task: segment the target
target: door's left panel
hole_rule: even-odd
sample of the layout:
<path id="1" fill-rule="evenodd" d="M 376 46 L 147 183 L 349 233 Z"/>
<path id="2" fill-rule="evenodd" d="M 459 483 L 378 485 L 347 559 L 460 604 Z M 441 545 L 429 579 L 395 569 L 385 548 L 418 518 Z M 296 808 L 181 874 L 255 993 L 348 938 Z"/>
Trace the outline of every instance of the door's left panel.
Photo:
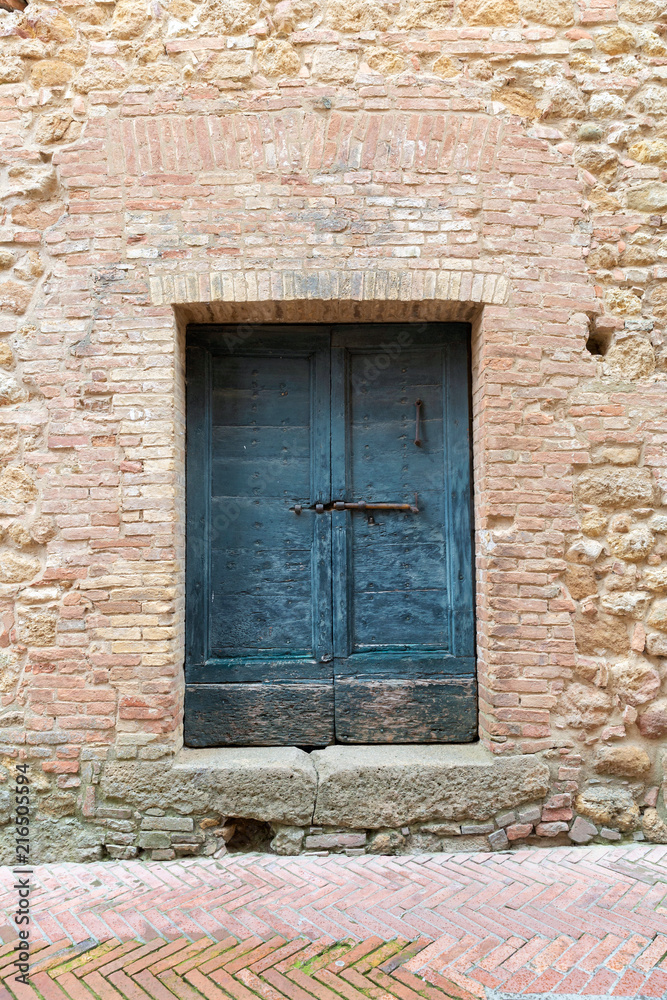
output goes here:
<path id="1" fill-rule="evenodd" d="M 187 355 L 187 566 L 185 743 L 191 747 L 271 745 L 324 745 L 333 741 L 332 610 L 330 564 L 331 518 L 317 514 L 311 506 L 330 494 L 330 356 L 328 331 L 283 328 L 239 333 L 209 327 L 190 333 Z"/>

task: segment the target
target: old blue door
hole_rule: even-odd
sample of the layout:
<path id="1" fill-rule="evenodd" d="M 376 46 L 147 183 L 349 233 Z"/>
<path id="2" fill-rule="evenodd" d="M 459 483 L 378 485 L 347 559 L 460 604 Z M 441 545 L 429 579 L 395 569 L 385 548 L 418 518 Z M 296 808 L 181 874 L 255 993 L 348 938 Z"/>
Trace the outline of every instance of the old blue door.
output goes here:
<path id="1" fill-rule="evenodd" d="M 477 719 L 474 647 L 468 363 L 468 327 L 462 323 L 323 327 L 190 328 L 187 358 L 187 596 L 185 738 L 188 746 L 261 745 L 323 746 L 335 742 L 360 743 L 460 742 L 476 739 Z"/>

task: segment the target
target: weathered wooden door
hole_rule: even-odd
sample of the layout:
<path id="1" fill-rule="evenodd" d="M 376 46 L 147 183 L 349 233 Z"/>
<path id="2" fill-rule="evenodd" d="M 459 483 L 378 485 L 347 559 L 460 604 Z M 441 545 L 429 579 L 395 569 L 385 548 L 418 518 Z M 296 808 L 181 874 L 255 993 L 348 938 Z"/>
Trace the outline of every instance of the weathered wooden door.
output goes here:
<path id="1" fill-rule="evenodd" d="M 334 742 L 363 743 L 458 742 L 476 739 L 468 390 L 468 328 L 462 324 L 407 324 L 367 326 L 225 328 L 201 327 L 190 329 L 187 365 L 187 598 L 185 739 L 188 746 L 261 745 L 321 746 Z"/>

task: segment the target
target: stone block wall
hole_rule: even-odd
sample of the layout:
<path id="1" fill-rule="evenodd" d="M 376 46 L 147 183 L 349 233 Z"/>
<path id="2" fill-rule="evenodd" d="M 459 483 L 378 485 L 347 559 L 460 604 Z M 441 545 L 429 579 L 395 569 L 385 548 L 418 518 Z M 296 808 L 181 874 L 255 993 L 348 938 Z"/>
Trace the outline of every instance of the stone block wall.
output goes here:
<path id="1" fill-rule="evenodd" d="M 224 846 L 229 814 L 215 803 L 134 801 L 106 776 L 114 766 L 172 768 L 182 758 L 183 636 L 183 343 L 189 318 L 244 324 L 268 321 L 468 319 L 472 325 L 480 739 L 497 758 L 532 755 L 549 768 L 549 783 L 535 799 L 437 827 L 413 841 L 412 825 L 352 827 L 245 813 L 230 818 L 270 823 L 291 849 L 422 849 L 483 836 L 490 846 L 636 836 L 667 843 L 660 754 L 667 732 L 667 505 L 665 498 L 667 250 L 667 16 L 655 0 L 420 0 L 312 3 L 308 0 L 120 0 L 116 3 L 36 0 L 17 12 L 0 11 L 0 819 L 10 817 L 10 780 L 17 760 L 29 760 L 44 856 L 170 856 Z"/>

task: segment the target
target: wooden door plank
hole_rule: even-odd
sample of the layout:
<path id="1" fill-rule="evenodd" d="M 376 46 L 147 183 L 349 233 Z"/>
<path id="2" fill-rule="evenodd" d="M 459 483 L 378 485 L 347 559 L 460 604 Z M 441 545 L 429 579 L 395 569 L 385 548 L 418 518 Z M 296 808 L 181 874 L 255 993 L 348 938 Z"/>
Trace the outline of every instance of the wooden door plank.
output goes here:
<path id="1" fill-rule="evenodd" d="M 343 346 L 331 346 L 331 500 L 351 500 L 348 493 L 349 463 L 348 415 L 349 403 L 349 377 L 347 352 Z M 351 583 L 349 546 L 350 512 L 334 510 L 330 512 L 332 539 L 333 644 L 334 659 L 336 663 L 348 656 L 350 649 L 350 587 Z M 335 345 L 335 330 L 332 336 L 332 344 Z"/>
<path id="2" fill-rule="evenodd" d="M 477 733 L 476 683 L 473 677 L 450 677 L 425 679 L 406 677 L 395 680 L 336 676 L 335 684 L 336 740 L 345 743 L 380 744 L 401 743 L 464 743 L 476 739 Z"/>
<path id="3" fill-rule="evenodd" d="M 330 329 L 320 330 L 319 348 L 314 356 L 314 390 L 311 396 L 311 449 L 312 459 L 310 465 L 311 482 L 310 491 L 311 503 L 327 502 L 331 495 L 331 373 Z M 299 517 L 314 517 L 313 556 L 311 566 L 314 657 L 321 664 L 327 663 L 331 686 L 333 686 L 332 532 L 331 517 L 327 514 L 307 512 Z"/>
<path id="4" fill-rule="evenodd" d="M 474 657 L 457 657 L 436 647 L 428 648 L 406 645 L 397 649 L 395 645 L 358 652 L 346 659 L 336 663 L 336 679 L 368 679 L 397 681 L 403 678 L 432 679 L 439 679 L 456 676 L 474 676 Z"/>
<path id="5" fill-rule="evenodd" d="M 323 746 L 332 743 L 334 734 L 332 685 L 330 681 L 320 684 L 306 681 L 302 683 L 275 682 L 271 684 L 199 684 L 186 686 L 184 736 L 186 745 L 192 747 L 231 746 Z"/>

